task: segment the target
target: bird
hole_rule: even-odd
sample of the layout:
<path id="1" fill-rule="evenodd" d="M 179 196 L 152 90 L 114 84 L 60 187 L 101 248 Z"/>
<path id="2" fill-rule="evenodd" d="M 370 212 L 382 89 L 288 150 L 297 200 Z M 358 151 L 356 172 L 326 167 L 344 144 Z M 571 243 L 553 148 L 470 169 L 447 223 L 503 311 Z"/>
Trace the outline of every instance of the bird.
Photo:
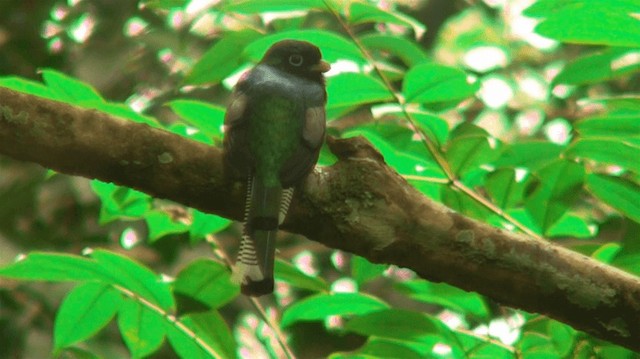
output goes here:
<path id="1" fill-rule="evenodd" d="M 226 111 L 224 121 L 223 158 L 225 171 L 234 179 L 246 181 L 247 187 L 243 228 L 238 255 L 231 279 L 240 285 L 241 292 L 248 296 L 256 297 L 272 293 L 274 288 L 275 241 L 279 226 L 283 223 L 295 190 L 314 169 L 325 137 L 327 96 L 324 73 L 330 70 L 330 64 L 323 60 L 320 49 L 309 42 L 289 39 L 277 42 L 270 47 L 256 66 L 242 75 L 232 91 Z"/>

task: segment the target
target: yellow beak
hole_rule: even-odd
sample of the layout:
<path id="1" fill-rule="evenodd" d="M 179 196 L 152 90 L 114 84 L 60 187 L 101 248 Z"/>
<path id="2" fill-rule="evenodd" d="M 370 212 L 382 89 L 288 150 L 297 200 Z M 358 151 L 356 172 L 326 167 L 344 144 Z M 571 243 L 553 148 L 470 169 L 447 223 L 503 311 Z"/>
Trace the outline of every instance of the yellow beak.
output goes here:
<path id="1" fill-rule="evenodd" d="M 311 66 L 310 69 L 313 71 L 321 72 L 323 73 L 329 71 L 331 68 L 330 64 L 327 62 L 323 60 L 320 61 L 320 62 L 316 64 Z"/>

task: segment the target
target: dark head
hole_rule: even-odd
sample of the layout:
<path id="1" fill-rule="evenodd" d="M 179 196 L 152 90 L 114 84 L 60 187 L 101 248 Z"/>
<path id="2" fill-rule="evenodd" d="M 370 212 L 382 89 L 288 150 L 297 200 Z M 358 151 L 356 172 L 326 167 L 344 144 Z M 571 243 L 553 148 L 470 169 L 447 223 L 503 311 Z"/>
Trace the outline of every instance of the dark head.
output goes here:
<path id="1" fill-rule="evenodd" d="M 260 62 L 277 68 L 283 71 L 319 82 L 324 83 L 323 73 L 330 69 L 330 64 L 322 60 L 319 48 L 308 42 L 295 40 L 282 40 L 271 46 Z"/>

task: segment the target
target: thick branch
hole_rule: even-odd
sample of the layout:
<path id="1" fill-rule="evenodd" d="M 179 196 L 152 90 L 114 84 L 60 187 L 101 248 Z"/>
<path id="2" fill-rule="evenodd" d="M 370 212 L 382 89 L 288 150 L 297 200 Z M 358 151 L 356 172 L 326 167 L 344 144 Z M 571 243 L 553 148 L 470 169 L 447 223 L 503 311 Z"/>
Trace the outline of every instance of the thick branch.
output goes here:
<path id="1" fill-rule="evenodd" d="M 347 140 L 330 140 L 329 145 L 340 161 L 311 175 L 294 203 L 284 228 L 329 246 L 357 254 L 376 262 L 393 264 L 412 269 L 425 279 L 444 282 L 488 296 L 506 305 L 547 315 L 599 337 L 635 350 L 640 350 L 640 279 L 553 244 L 506 232 L 465 217 L 427 199 L 384 163 L 380 154 L 361 138 Z M 21 160 L 35 162 L 60 172 L 103 180 L 138 189 L 156 197 L 165 198 L 205 211 L 236 219 L 240 219 L 244 192 L 241 185 L 224 180 L 220 150 L 144 125 L 120 119 L 92 110 L 82 109 L 0 88 L 0 153 Z"/>

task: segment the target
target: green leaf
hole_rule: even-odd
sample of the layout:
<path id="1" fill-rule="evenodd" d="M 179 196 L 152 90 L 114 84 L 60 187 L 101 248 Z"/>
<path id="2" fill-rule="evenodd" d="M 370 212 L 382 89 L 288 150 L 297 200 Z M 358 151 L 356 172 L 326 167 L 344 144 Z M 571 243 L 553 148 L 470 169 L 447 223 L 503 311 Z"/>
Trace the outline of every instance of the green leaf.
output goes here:
<path id="1" fill-rule="evenodd" d="M 525 206 L 537 225 L 544 233 L 560 219 L 571 207 L 576 200 L 583 184 L 585 176 L 585 170 L 582 164 L 577 163 L 565 160 L 560 160 L 534 173 L 538 180 L 539 184 L 532 194 L 527 198 Z"/>
<path id="2" fill-rule="evenodd" d="M 622 250 L 622 246 L 617 243 L 606 243 L 598 248 L 591 256 L 593 258 L 604 263 L 608 264 L 612 263 L 618 253 Z"/>
<path id="3" fill-rule="evenodd" d="M 353 44 L 353 42 L 336 33 L 324 30 L 296 30 L 294 31 L 280 32 L 264 36 L 248 45 L 244 50 L 251 60 L 256 61 L 260 60 L 269 47 L 280 40 L 289 39 L 309 41 L 317 46 L 321 49 L 323 59 L 329 62 L 334 62 L 340 59 L 350 60 L 362 65 L 367 64 L 358 47 Z"/>
<path id="4" fill-rule="evenodd" d="M 455 129 L 447 145 L 446 156 L 452 171 L 460 177 L 463 177 L 470 172 L 478 169 L 481 165 L 493 162 L 500 155 L 497 150 L 498 142 L 495 138 L 491 137 L 483 130 L 471 124 L 465 124 Z"/>
<path id="5" fill-rule="evenodd" d="M 404 79 L 402 92 L 405 98 L 408 103 L 431 103 L 453 101 L 459 101 L 471 96 L 475 93 L 478 87 L 478 83 L 472 84 L 467 83 L 467 76 L 464 71 L 450 67 L 433 63 L 426 63 L 412 67 L 407 73 Z"/>
<path id="6" fill-rule="evenodd" d="M 107 282 L 120 286 L 147 300 L 163 309 L 168 311 L 172 310 L 175 306 L 174 300 L 167 283 L 163 283 L 154 272 L 129 258 L 112 252 L 100 249 L 91 251 L 90 256 L 98 262 L 106 273 L 106 278 Z"/>
<path id="7" fill-rule="evenodd" d="M 375 264 L 370 262 L 366 259 L 362 257 L 354 255 L 351 259 L 351 270 L 352 278 L 361 286 L 367 282 L 376 278 L 380 276 L 388 267 L 388 265 L 380 264 Z"/>
<path id="8" fill-rule="evenodd" d="M 281 324 L 283 328 L 299 321 L 306 321 L 323 320 L 328 317 L 334 315 L 359 315 L 379 310 L 388 308 L 388 305 L 375 297 L 357 293 L 334 293 L 330 294 L 319 294 L 309 297 L 297 302 L 286 308 L 283 314 Z"/>
<path id="9" fill-rule="evenodd" d="M 393 339 L 406 340 L 417 339 L 429 335 L 436 335 L 440 336 L 443 331 L 445 335 L 450 332 L 445 326 L 436 319 L 430 317 L 419 312 L 400 309 L 386 309 L 378 311 L 372 312 L 357 316 L 349 320 L 345 325 L 345 329 L 366 336 L 374 336 Z"/>
<path id="10" fill-rule="evenodd" d="M 576 85 L 597 83 L 606 80 L 613 79 L 640 69 L 640 62 L 633 60 L 640 55 L 640 51 L 636 49 L 618 48 L 610 48 L 603 52 L 582 56 L 566 65 L 560 73 L 554 78 L 553 82 L 557 84 L 560 83 Z"/>
<path id="11" fill-rule="evenodd" d="M 592 139 L 604 139 L 615 140 L 635 138 L 640 138 L 640 118 L 637 114 L 631 115 L 618 115 L 611 114 L 601 117 L 593 117 L 577 121 L 574 126 L 575 129 L 579 134 L 581 138 Z"/>
<path id="12" fill-rule="evenodd" d="M 500 157 L 496 160 L 494 164 L 499 167 L 525 167 L 534 170 L 541 168 L 559 159 L 563 151 L 564 147 L 550 142 L 536 141 L 530 142 L 518 142 L 504 147 Z"/>
<path id="13" fill-rule="evenodd" d="M 598 174 L 591 174 L 587 176 L 587 189 L 603 202 L 608 204 L 633 220 L 640 223 L 640 185 L 622 178 Z"/>
<path id="14" fill-rule="evenodd" d="M 49 69 L 44 69 L 40 71 L 47 86 L 55 93 L 57 98 L 66 102 L 79 104 L 97 102 L 104 102 L 104 100 L 93 87 L 55 70 Z"/>
<path id="15" fill-rule="evenodd" d="M 94 354 L 87 350 L 75 347 L 68 347 L 57 351 L 55 357 L 55 358 L 60 359 L 102 359 L 95 354 Z"/>
<path id="16" fill-rule="evenodd" d="M 191 328 L 198 338 L 202 339 L 206 343 L 222 358 L 232 358 L 236 357 L 236 342 L 222 316 L 216 311 L 213 310 L 208 312 L 192 314 L 183 317 L 182 321 L 187 327 Z"/>
<path id="17" fill-rule="evenodd" d="M 329 94 L 327 108 L 329 110 L 346 107 L 354 107 L 362 104 L 380 102 L 393 100 L 392 94 L 381 81 L 371 76 L 359 73 L 344 73 L 331 78 L 327 82 L 327 91 Z"/>
<path id="18" fill-rule="evenodd" d="M 140 9 L 146 8 L 146 7 L 159 10 L 170 10 L 177 7 L 180 8 L 185 6 L 188 0 L 142 0 L 139 6 Z"/>
<path id="19" fill-rule="evenodd" d="M 199 131 L 194 131 L 194 127 L 181 123 L 174 123 L 165 128 L 166 130 L 186 138 L 203 143 L 210 145 L 216 145 L 212 137 L 208 136 L 203 132 Z"/>
<path id="20" fill-rule="evenodd" d="M 475 293 L 465 291 L 443 283 L 433 283 L 423 280 L 410 280 L 412 281 L 400 282 L 395 287 L 401 292 L 416 300 L 432 304 L 436 304 L 459 313 L 473 315 L 480 318 L 487 319 L 489 316 L 488 308 L 483 298 L 479 295 Z"/>
<path id="21" fill-rule="evenodd" d="M 564 1 L 546 0 L 535 4 L 533 9 L 528 10 L 526 14 L 533 14 L 538 17 L 546 17 L 543 21 L 535 27 L 535 31 L 544 36 L 565 42 L 584 44 L 617 46 L 640 47 L 640 40 L 637 35 L 640 31 L 640 22 L 631 15 L 637 11 L 637 4 L 630 1 L 590 0 L 578 0 Z M 604 7 L 608 11 L 601 11 Z"/>
<path id="22" fill-rule="evenodd" d="M 423 339 L 421 342 L 383 338 L 371 337 L 364 346 L 359 349 L 357 354 L 349 356 L 335 356 L 333 355 L 329 358 L 364 358 L 368 359 L 385 358 L 420 359 L 433 357 L 433 348 L 436 342 L 427 342 Z"/>
<path id="23" fill-rule="evenodd" d="M 148 195 L 139 191 L 123 187 L 118 186 L 112 183 L 105 183 L 94 179 L 91 183 L 91 187 L 101 200 L 102 203 L 100 217 L 100 224 L 105 224 L 117 219 L 135 219 L 140 218 L 152 208 L 152 198 Z"/>
<path id="24" fill-rule="evenodd" d="M 168 106 L 186 122 L 204 133 L 209 137 L 218 139 L 219 141 L 222 137 L 222 129 L 225 113 L 225 109 L 222 107 L 199 101 L 191 100 L 174 100 L 168 103 Z"/>
<path id="25" fill-rule="evenodd" d="M 462 344 L 458 347 L 454 347 L 453 353 L 455 353 L 453 357 L 462 357 L 472 359 L 511 359 L 515 357 L 511 352 L 502 346 L 494 344 L 472 334 L 468 334 L 463 332 L 458 332 L 456 335 L 457 339 L 451 343 Z M 528 358 L 532 357 L 526 356 Z"/>
<path id="26" fill-rule="evenodd" d="M 433 141 L 441 148 L 446 142 L 449 135 L 449 126 L 447 122 L 440 117 L 426 113 L 422 113 L 413 111 L 408 111 L 416 122 L 417 126 Z"/>
<path id="27" fill-rule="evenodd" d="M 148 237 L 151 242 L 170 234 L 183 233 L 189 231 L 189 225 L 181 222 L 175 221 L 170 214 L 164 211 L 156 210 L 152 210 L 145 213 L 144 216 L 149 229 L 149 233 Z"/>
<path id="28" fill-rule="evenodd" d="M 362 2 L 353 2 L 349 8 L 348 15 L 349 22 L 353 24 L 359 24 L 372 22 L 388 24 L 395 24 L 411 28 L 418 39 L 422 37 L 426 31 L 426 27 L 417 20 L 397 11 L 390 11 L 382 9 L 373 4 Z"/>
<path id="29" fill-rule="evenodd" d="M 598 162 L 617 165 L 635 172 L 640 172 L 640 161 L 637 160 L 640 158 L 640 143 L 633 143 L 632 141 L 620 140 L 608 140 L 586 139 L 580 139 L 569 147 L 566 152 L 566 155 L 572 158 L 586 158 Z"/>
<path id="30" fill-rule="evenodd" d="M 8 76 L 6 77 L 0 77 L 0 87 L 8 88 L 17 91 L 34 95 L 45 98 L 52 99 L 57 99 L 56 95 L 51 89 L 39 82 L 24 79 L 20 77 L 14 76 Z"/>
<path id="31" fill-rule="evenodd" d="M 243 52 L 238 50 L 243 48 L 248 44 L 261 36 L 256 30 L 245 29 L 240 31 L 228 33 L 217 42 L 208 50 L 207 50 L 193 67 L 185 79 L 185 83 L 193 85 L 206 84 L 216 84 L 228 76 L 234 71 L 239 68 L 244 61 L 243 56 Z"/>
<path id="32" fill-rule="evenodd" d="M 233 222 L 225 218 L 219 216 L 201 212 L 196 209 L 192 210 L 193 216 L 193 222 L 189 227 L 189 231 L 192 239 L 202 238 L 207 235 L 217 233 L 227 228 L 231 223 Z"/>
<path id="33" fill-rule="evenodd" d="M 54 345 L 56 349 L 68 346 L 86 339 L 92 336 L 105 326 L 114 316 L 118 310 L 122 300 L 122 295 L 109 286 L 104 284 L 96 283 L 85 283 L 74 288 L 65 298 L 60 307 L 56 316 L 54 327 Z"/>
<path id="34" fill-rule="evenodd" d="M 102 268 L 93 261 L 89 259 L 72 255 L 35 252 L 31 253 L 12 264 L 0 269 L 0 276 L 17 279 L 28 280 L 53 281 L 89 281 L 104 280 L 105 277 Z"/>
<path id="35" fill-rule="evenodd" d="M 375 32 L 361 36 L 360 39 L 361 43 L 369 50 L 374 50 L 389 53 L 399 58 L 409 67 L 428 61 L 428 56 L 424 51 L 417 43 L 402 37 Z"/>
<path id="36" fill-rule="evenodd" d="M 289 263 L 279 259 L 276 259 L 275 264 L 275 270 L 274 270 L 276 279 L 290 284 L 295 287 L 309 290 L 317 292 L 325 292 L 329 291 L 330 287 L 321 277 L 315 276 L 310 276 L 302 272 L 297 268 Z"/>
<path id="37" fill-rule="evenodd" d="M 525 191 L 530 181 L 530 178 L 527 172 L 517 170 L 509 168 L 504 168 L 491 173 L 488 176 L 485 183 L 485 188 L 494 201 L 500 208 L 505 209 L 512 208 L 521 203 L 524 197 Z"/>
<path id="38" fill-rule="evenodd" d="M 141 114 L 136 112 L 131 108 L 125 104 L 120 103 L 102 102 L 97 103 L 93 102 L 90 107 L 105 113 L 128 120 L 130 120 L 134 122 L 146 124 L 154 128 L 163 128 L 161 124 L 155 118 Z"/>
<path id="39" fill-rule="evenodd" d="M 212 260 L 203 258 L 194 261 L 185 268 L 180 271 L 174 283 L 174 288 L 176 292 L 189 296 L 205 304 L 214 309 L 224 306 L 239 294 L 239 289 L 238 285 L 231 282 L 229 270 L 223 265 Z"/>
<path id="40" fill-rule="evenodd" d="M 118 326 L 124 341 L 128 348 L 133 358 L 138 358 L 145 357 L 155 352 L 162 344 L 165 332 L 163 324 L 165 319 L 156 312 L 144 306 L 132 299 L 125 299 L 120 308 L 118 314 Z"/>
<path id="41" fill-rule="evenodd" d="M 596 233 L 595 226 L 593 230 L 584 219 L 574 214 L 569 213 L 565 213 L 555 224 L 550 227 L 546 233 L 546 236 L 551 237 L 567 237 L 567 236 L 575 238 L 592 238 Z"/>
<path id="42" fill-rule="evenodd" d="M 171 346 L 180 358 L 199 359 L 211 359 L 212 357 L 222 357 L 220 353 L 216 356 L 215 354 L 211 354 L 211 351 L 215 352 L 208 344 L 204 344 L 200 341 L 195 341 L 189 332 L 179 329 L 177 323 L 170 321 L 164 321 L 164 327 L 167 338 Z M 187 328 L 188 330 L 192 328 Z"/>
<path id="43" fill-rule="evenodd" d="M 249 13 L 282 12 L 286 12 L 315 9 L 325 9 L 326 6 L 322 0 L 227 0 L 223 6 L 223 10 L 228 12 Z"/>

